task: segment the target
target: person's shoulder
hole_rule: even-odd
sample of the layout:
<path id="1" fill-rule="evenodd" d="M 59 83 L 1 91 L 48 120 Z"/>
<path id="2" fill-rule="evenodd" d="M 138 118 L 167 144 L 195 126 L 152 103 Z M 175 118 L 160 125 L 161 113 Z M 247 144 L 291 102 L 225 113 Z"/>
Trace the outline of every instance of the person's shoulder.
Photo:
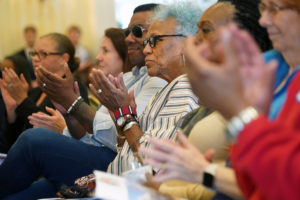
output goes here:
<path id="1" fill-rule="evenodd" d="M 13 55 L 17 55 L 22 56 L 26 58 L 26 55 L 24 47 L 23 49 L 20 49 L 13 54 Z"/>

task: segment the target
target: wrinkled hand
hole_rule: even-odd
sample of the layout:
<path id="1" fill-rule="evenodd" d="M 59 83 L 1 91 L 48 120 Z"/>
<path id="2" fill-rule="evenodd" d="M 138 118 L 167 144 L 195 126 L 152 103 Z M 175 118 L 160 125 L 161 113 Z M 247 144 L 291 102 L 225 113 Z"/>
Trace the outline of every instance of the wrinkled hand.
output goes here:
<path id="1" fill-rule="evenodd" d="M 74 82 L 72 74 L 68 67 L 67 63 L 64 67 L 65 71 L 65 77 L 63 78 L 56 74 L 52 73 L 46 69 L 42 67 L 37 68 L 36 71 L 36 75 L 39 86 L 47 95 L 48 97 L 64 107 L 66 109 L 68 109 L 76 99 L 78 96 L 75 91 L 74 86 Z"/>
<path id="2" fill-rule="evenodd" d="M 204 42 L 200 45 L 196 45 L 192 36 L 186 40 L 184 52 L 189 63 L 188 68 L 188 73 L 192 86 L 193 90 L 200 100 L 209 107 L 220 111 L 226 118 L 230 118 L 235 115 L 248 106 L 251 105 L 265 113 L 268 109 L 270 98 L 272 97 L 273 75 L 276 63 L 265 64 L 260 51 L 254 41 L 248 33 L 240 30 L 234 25 L 230 25 L 229 27 L 223 28 L 218 32 L 218 37 L 219 52 L 216 54 L 220 57 L 214 61 L 207 59 L 204 55 L 207 48 L 212 49 L 208 43 Z"/>
<path id="3" fill-rule="evenodd" d="M 153 179 L 153 181 L 161 182 L 172 179 L 179 179 L 198 183 L 202 183 L 202 178 L 204 169 L 209 165 L 209 162 L 205 156 L 194 146 L 189 142 L 182 132 L 178 132 L 178 139 L 179 143 L 170 140 L 160 139 L 151 138 L 149 141 L 152 146 L 150 148 L 140 147 L 138 152 L 145 154 L 146 158 L 145 163 L 149 164 L 156 168 L 161 169 L 158 173 Z M 211 151 L 208 153 L 211 154 Z"/>
<path id="4" fill-rule="evenodd" d="M 14 70 L 10 68 L 5 68 L 2 73 L 3 77 L 3 79 L 1 79 L 1 87 L 5 89 L 7 91 L 11 98 L 13 98 L 17 105 L 21 104 L 23 100 L 27 98 L 28 95 L 27 95 L 29 88 L 29 86 L 23 74 L 20 75 L 20 77 L 18 77 Z"/>
<path id="5" fill-rule="evenodd" d="M 93 94 L 101 103 L 102 104 L 108 108 L 109 110 L 114 111 L 121 107 L 131 105 L 132 99 L 129 94 L 128 95 L 127 89 L 123 81 L 123 73 L 119 73 L 118 77 L 114 77 L 110 74 L 107 78 L 105 75 L 100 69 L 93 69 L 91 75 L 90 73 L 90 77 L 91 81 L 90 88 Z M 97 92 L 100 88 L 102 91 L 100 94 Z"/>
<path id="6" fill-rule="evenodd" d="M 33 113 L 32 115 L 28 117 L 30 124 L 34 125 L 33 126 L 33 128 L 44 128 L 60 133 L 62 133 L 64 128 L 66 127 L 66 123 L 63 116 L 61 114 L 58 110 L 55 110 L 49 107 L 46 107 L 47 112 L 51 113 L 50 114 L 49 116 L 48 114 L 41 112 Z"/>

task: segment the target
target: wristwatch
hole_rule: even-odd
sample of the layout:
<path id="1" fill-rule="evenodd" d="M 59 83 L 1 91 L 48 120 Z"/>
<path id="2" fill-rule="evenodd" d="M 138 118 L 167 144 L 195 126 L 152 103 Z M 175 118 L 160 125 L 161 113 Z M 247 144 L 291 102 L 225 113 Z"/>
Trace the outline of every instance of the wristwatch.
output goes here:
<path id="1" fill-rule="evenodd" d="M 205 169 L 203 175 L 203 185 L 210 188 L 213 188 L 214 184 L 214 179 L 218 165 L 214 164 L 209 164 Z"/>
<path id="2" fill-rule="evenodd" d="M 136 108 L 134 107 L 128 106 L 124 106 L 126 107 L 122 107 L 114 111 L 114 116 L 116 121 L 117 120 L 121 117 L 125 116 L 126 115 L 131 115 L 135 116 L 137 115 L 136 110 Z"/>

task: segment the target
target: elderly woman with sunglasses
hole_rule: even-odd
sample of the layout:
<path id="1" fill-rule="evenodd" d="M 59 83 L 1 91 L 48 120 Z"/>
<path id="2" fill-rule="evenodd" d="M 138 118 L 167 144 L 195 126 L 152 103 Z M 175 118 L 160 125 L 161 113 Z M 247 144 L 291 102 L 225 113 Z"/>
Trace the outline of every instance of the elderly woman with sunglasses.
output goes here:
<path id="1" fill-rule="evenodd" d="M 3 96 L 6 104 L 10 104 L 10 108 L 7 112 L 3 129 L 4 134 L 9 146 L 11 146 L 22 132 L 27 129 L 33 127 L 29 122 L 28 117 L 32 114 L 38 112 L 50 113 L 54 116 L 61 118 L 60 113 L 56 110 L 49 97 L 39 88 L 33 88 L 29 90 L 29 88 L 23 76 L 18 77 L 14 71 L 10 69 L 6 69 L 3 73 L 3 78 L 1 81 L 1 87 L 7 91 Z M 72 72 L 78 68 L 78 64 L 76 59 L 74 56 L 75 50 L 70 40 L 64 35 L 56 33 L 50 33 L 40 38 L 35 47 L 35 51 L 30 53 L 33 59 L 33 64 L 35 69 L 38 67 L 42 67 L 60 76 L 64 76 L 64 63 L 67 62 Z M 88 102 L 87 91 L 83 86 L 80 85 L 80 91 L 86 101 Z M 66 123 L 59 123 L 59 127 L 63 129 Z"/>

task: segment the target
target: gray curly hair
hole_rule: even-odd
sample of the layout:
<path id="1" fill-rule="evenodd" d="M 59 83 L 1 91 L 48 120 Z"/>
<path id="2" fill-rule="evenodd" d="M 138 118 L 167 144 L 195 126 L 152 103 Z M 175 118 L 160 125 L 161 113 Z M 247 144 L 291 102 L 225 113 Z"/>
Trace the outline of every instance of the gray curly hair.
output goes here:
<path id="1" fill-rule="evenodd" d="M 176 34 L 190 35 L 194 35 L 197 31 L 198 30 L 197 25 L 197 23 L 201 16 L 203 12 L 199 5 L 196 1 L 177 0 L 167 5 L 161 5 L 159 6 L 154 10 L 154 14 L 151 20 L 151 22 L 155 21 L 156 20 L 163 21 L 170 17 L 174 17 L 178 25 L 175 30 Z"/>

